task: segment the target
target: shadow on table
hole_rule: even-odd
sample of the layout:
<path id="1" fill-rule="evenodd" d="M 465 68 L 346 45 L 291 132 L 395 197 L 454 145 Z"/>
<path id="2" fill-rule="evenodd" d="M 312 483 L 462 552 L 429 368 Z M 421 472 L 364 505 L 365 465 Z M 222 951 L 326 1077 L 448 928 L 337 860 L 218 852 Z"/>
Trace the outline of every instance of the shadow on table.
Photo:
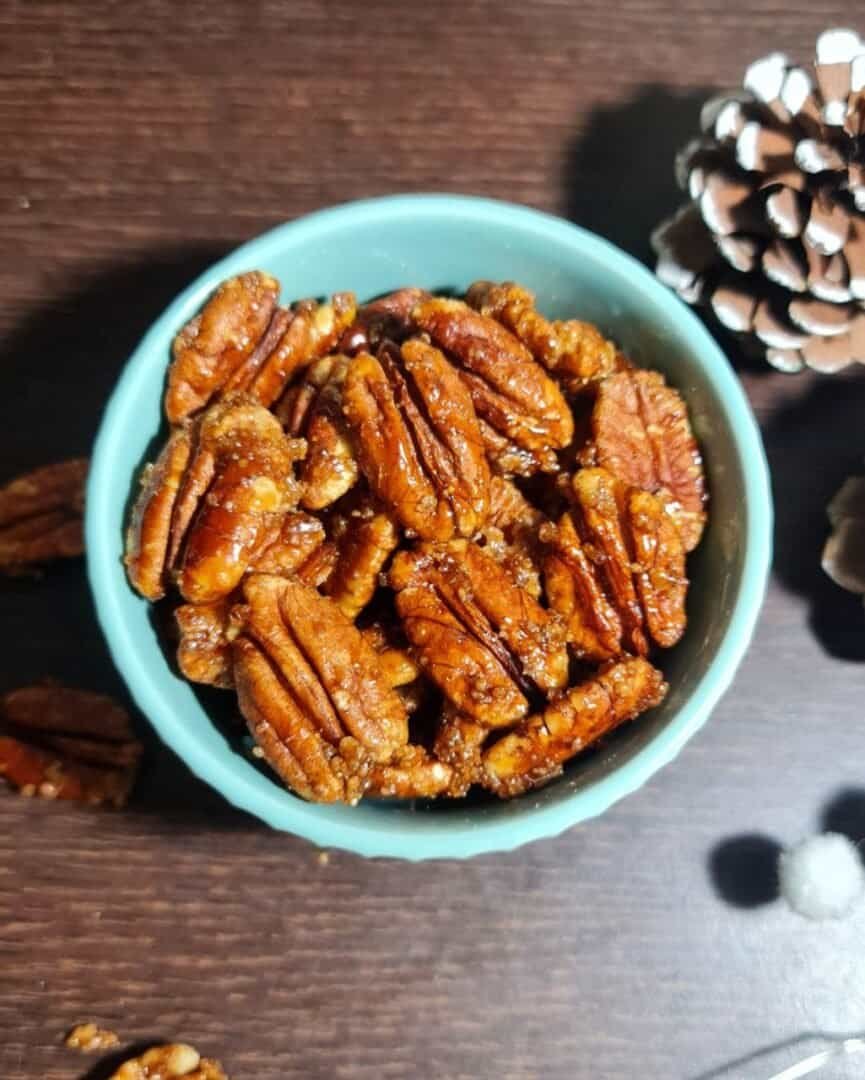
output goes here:
<path id="1" fill-rule="evenodd" d="M 778 859 L 781 852 L 781 845 L 772 838 L 754 833 L 727 838 L 716 845 L 710 853 L 708 861 L 710 877 L 714 888 L 719 897 L 731 905 L 741 908 L 755 908 L 772 902 L 778 897 Z"/>
<path id="2" fill-rule="evenodd" d="M 808 599 L 811 627 L 828 654 L 847 660 L 865 660 L 865 617 L 861 599 L 835 585 L 821 569 L 821 552 L 829 531 L 825 507 L 848 475 L 865 472 L 863 461 L 865 454 L 865 372 L 858 370 L 850 374 L 822 377 L 801 376 L 805 392 L 777 410 L 764 428 L 764 439 L 772 477 L 775 509 L 774 573 L 786 587 Z"/>
<path id="3" fill-rule="evenodd" d="M 141 1055 L 154 1046 L 164 1045 L 171 1040 L 153 1038 L 151 1039 L 141 1040 L 127 1046 L 121 1050 L 116 1050 L 103 1057 L 80 1077 L 80 1080 L 109 1080 L 125 1062 Z"/>
<path id="4" fill-rule="evenodd" d="M 824 807 L 821 816 L 821 827 L 824 831 L 840 833 L 845 836 L 858 846 L 861 858 L 865 861 L 865 788 L 843 788 Z"/>
<path id="5" fill-rule="evenodd" d="M 830 1034 L 825 1032 L 813 1031 L 800 1034 L 765 1046 L 711 1070 L 689 1078 L 689 1080 L 743 1080 L 752 1075 L 756 1078 L 765 1076 L 771 1068 L 789 1068 L 814 1054 L 837 1047 L 846 1039 L 860 1039 L 862 1033 L 848 1034 Z M 752 1068 L 761 1070 L 745 1073 L 741 1070 Z M 786 1051 L 785 1059 L 780 1056 Z M 795 1074 L 804 1076 L 804 1072 Z"/>

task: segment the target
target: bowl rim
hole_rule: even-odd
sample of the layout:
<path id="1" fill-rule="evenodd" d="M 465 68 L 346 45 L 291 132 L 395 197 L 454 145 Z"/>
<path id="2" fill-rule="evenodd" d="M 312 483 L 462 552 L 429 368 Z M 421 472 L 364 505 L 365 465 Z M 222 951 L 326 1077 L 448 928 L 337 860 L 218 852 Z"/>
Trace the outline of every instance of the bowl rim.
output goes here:
<path id="1" fill-rule="evenodd" d="M 766 589 L 771 557 L 772 504 L 768 468 L 759 430 L 742 387 L 722 351 L 698 318 L 641 263 L 596 234 L 558 217 L 525 206 L 474 196 L 429 193 L 386 196 L 341 204 L 286 222 L 244 243 L 209 268 L 179 294 L 149 328 L 127 362 L 108 401 L 93 448 L 86 500 L 85 531 L 88 576 L 98 619 L 113 660 L 137 706 L 163 740 L 192 770 L 232 803 L 276 829 L 288 831 L 323 847 L 341 848 L 365 856 L 388 856 L 406 859 L 457 858 L 512 849 L 538 839 L 555 836 L 578 823 L 597 816 L 642 785 L 673 758 L 704 723 L 729 686 L 751 640 Z M 425 831 L 416 817 L 411 831 L 401 830 L 395 816 L 382 815 L 381 826 L 331 820 L 321 807 L 287 796 L 279 786 L 263 792 L 197 740 L 181 722 L 138 656 L 134 638 L 122 616 L 121 599 L 131 589 L 116 556 L 115 507 L 110 501 L 113 443 L 122 437 L 118 418 L 123 402 L 149 370 L 149 356 L 158 341 L 169 340 L 223 278 L 266 263 L 288 236 L 294 241 L 314 238 L 317 232 L 365 222 L 393 221 L 422 213 L 431 217 L 461 217 L 506 230 L 514 228 L 566 243 L 613 269 L 662 311 L 706 370 L 732 434 L 732 442 L 744 478 L 745 550 L 740 581 L 728 626 L 704 676 L 662 730 L 625 763 L 547 807 L 527 804 L 523 812 L 492 821 L 462 822 Z"/>

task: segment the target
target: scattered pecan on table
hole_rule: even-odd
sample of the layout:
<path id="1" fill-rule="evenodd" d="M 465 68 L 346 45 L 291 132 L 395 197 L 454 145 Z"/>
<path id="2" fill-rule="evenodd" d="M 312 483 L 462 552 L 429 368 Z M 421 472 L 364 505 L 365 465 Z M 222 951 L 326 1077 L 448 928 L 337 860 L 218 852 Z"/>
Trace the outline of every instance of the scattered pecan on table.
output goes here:
<path id="1" fill-rule="evenodd" d="M 23 795 L 118 806 L 125 804 L 135 780 L 142 751 L 125 710 L 109 697 L 87 691 L 48 684 L 14 690 L 0 697 L 0 775 Z"/>
<path id="2" fill-rule="evenodd" d="M 79 556 L 83 553 L 83 523 L 84 491 L 89 463 L 87 459 L 74 459 L 36 469 L 11 481 L 0 489 L 0 571 L 18 573 L 57 559 Z"/>
<path id="3" fill-rule="evenodd" d="M 596 326 L 578 319 L 550 320 L 537 309 L 533 294 L 516 283 L 476 282 L 461 300 L 407 287 L 358 307 L 352 293 L 280 306 L 278 282 L 261 270 L 224 281 L 176 338 L 167 377 L 165 446 L 155 463 L 145 467 L 128 534 L 126 565 L 131 582 L 144 597 L 173 606 L 179 670 L 192 681 L 233 689 L 259 755 L 294 793 L 311 800 L 357 802 L 361 797 L 456 798 L 478 785 L 506 799 L 552 779 L 576 755 L 663 700 L 666 690 L 660 655 L 686 633 L 687 555 L 698 543 L 708 518 L 703 464 L 684 401 L 658 372 L 638 368 Z"/>

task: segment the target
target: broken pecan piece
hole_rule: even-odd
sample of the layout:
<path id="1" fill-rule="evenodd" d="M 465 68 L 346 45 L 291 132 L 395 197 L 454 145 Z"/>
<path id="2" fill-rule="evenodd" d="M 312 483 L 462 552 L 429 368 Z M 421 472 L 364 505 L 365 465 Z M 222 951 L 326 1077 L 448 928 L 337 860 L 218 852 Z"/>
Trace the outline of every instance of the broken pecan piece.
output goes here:
<path id="1" fill-rule="evenodd" d="M 524 590 L 520 588 L 494 558 L 476 545 L 461 540 L 442 545 L 422 544 L 415 551 L 398 553 L 389 578 L 397 592 L 396 603 L 406 634 L 419 657 L 422 668 L 458 710 L 490 727 L 511 723 L 527 713 L 529 696 L 536 692 L 553 693 L 566 685 L 568 664 L 563 625 Z"/>
<path id="2" fill-rule="evenodd" d="M 201 1057 L 197 1050 L 187 1044 L 175 1043 L 151 1048 L 141 1055 L 122 1064 L 108 1080 L 177 1080 L 182 1077 L 186 1080 L 229 1080 L 218 1061 Z"/>
<path id="3" fill-rule="evenodd" d="M 642 658 L 630 658 L 605 666 L 590 680 L 568 690 L 539 713 L 530 717 L 490 746 L 483 754 L 483 783 L 502 798 L 508 798 L 545 783 L 561 773 L 563 764 L 621 724 L 660 704 L 668 689 L 660 672 Z"/>
<path id="4" fill-rule="evenodd" d="M 470 718 L 454 712 L 446 705 L 433 747 L 433 755 L 452 769 L 451 779 L 447 792 L 451 797 L 464 797 L 473 785 L 481 783 L 484 777 L 482 751 L 485 742 L 490 733 L 490 729 Z"/>
<path id="5" fill-rule="evenodd" d="M 371 764 L 387 762 L 408 739 L 407 717 L 402 701 L 381 672 L 375 652 L 362 635 L 331 600 L 298 581 L 254 573 L 244 583 L 245 604 L 241 613 L 242 631 L 233 643 L 235 677 L 241 709 L 253 734 L 270 765 L 297 794 L 314 801 L 356 801 L 367 788 Z"/>
<path id="6" fill-rule="evenodd" d="M 591 419 L 592 441 L 583 456 L 584 463 L 600 465 L 629 485 L 643 489 L 663 497 L 680 530 L 686 551 L 691 552 L 699 543 L 706 520 L 707 495 L 701 454 L 691 429 L 686 405 L 677 391 L 667 385 L 659 372 L 633 369 L 619 372 L 604 380 L 599 386 Z"/>
<path id="7" fill-rule="evenodd" d="M 170 423 L 177 423 L 206 406 L 215 395 L 223 390 L 230 376 L 247 360 L 266 333 L 275 310 L 280 286 L 276 279 L 260 271 L 252 271 L 224 281 L 215 291 L 198 314 L 178 333 L 173 344 L 173 360 L 169 370 L 165 401 L 165 413 Z"/>
<path id="8" fill-rule="evenodd" d="M 355 322 L 345 331 L 339 348 L 352 356 L 361 351 L 375 353 L 385 340 L 400 342 L 410 335 L 416 328 L 412 318 L 412 312 L 418 303 L 431 297 L 426 290 L 414 287 L 405 287 L 367 303 L 358 310 Z"/>
<path id="9" fill-rule="evenodd" d="M 173 612 L 179 633 L 177 656 L 178 667 L 183 675 L 192 682 L 224 688 L 231 688 L 234 684 L 231 662 L 231 647 L 230 616 L 233 605 L 231 597 L 208 604 L 183 604 Z"/>
<path id="10" fill-rule="evenodd" d="M 559 388 L 516 337 L 498 323 L 458 300 L 432 299 L 418 304 L 413 313 L 414 320 L 439 346 L 459 360 L 477 413 L 498 433 L 523 450 L 536 451 L 567 447 L 573 437 L 574 427 L 571 412 Z"/>
<path id="11" fill-rule="evenodd" d="M 298 385 L 289 428 L 290 433 L 304 436 L 307 441 L 307 453 L 300 470 L 302 489 L 301 503 L 309 510 L 320 510 L 335 502 L 353 487 L 360 475 L 347 423 L 342 410 L 342 388 L 350 362 L 346 356 L 330 356 L 312 365 L 306 372 L 302 383 Z"/>
<path id="12" fill-rule="evenodd" d="M 659 498 L 637 488 L 629 488 L 603 469 L 581 469 L 572 479 L 574 510 L 564 514 L 556 525 L 543 525 L 540 536 L 548 547 L 543 563 L 545 589 L 551 608 L 567 619 L 569 639 L 578 658 L 598 662 L 629 653 L 644 655 L 648 652 L 647 633 L 659 646 L 668 647 L 678 642 L 686 626 L 685 600 L 687 589 L 684 548 L 675 524 Z"/>
<path id="13" fill-rule="evenodd" d="M 226 595 L 234 589 L 250 565 L 277 538 L 286 514 L 297 501 L 297 485 L 293 478 L 293 463 L 303 453 L 303 444 L 287 439 L 275 417 L 263 407 L 231 396 L 210 407 L 194 421 L 174 431 L 156 463 L 145 468 L 127 539 L 126 566 L 131 583 L 143 595 L 152 601 L 163 596 L 169 574 L 175 574 L 181 595 L 192 603 L 209 603 Z"/>
<path id="14" fill-rule="evenodd" d="M 134 734 L 128 715 L 123 708 L 104 695 L 49 684 L 18 689 L 4 695 L 0 701 L 0 775 L 23 794 L 97 804 L 124 805 L 135 779 L 142 749 Z"/>
<path id="15" fill-rule="evenodd" d="M 536 310 L 534 296 L 529 290 L 510 282 L 499 284 L 480 280 L 471 286 L 466 297 L 468 304 L 484 315 L 494 318 L 514 334 L 530 351 L 535 359 L 556 376 L 570 393 L 577 393 L 620 369 L 625 362 L 615 344 L 607 340 L 594 325 L 574 319 L 563 321 L 549 321 Z"/>
<path id="16" fill-rule="evenodd" d="M 372 490 L 408 531 L 423 538 L 445 540 L 454 535 L 472 535 L 487 516 L 489 475 L 473 404 L 456 371 L 438 350 L 414 338 L 400 346 L 384 345 L 378 358 L 362 352 L 352 362 L 343 389 L 344 410 L 355 436 L 360 465 Z"/>
<path id="17" fill-rule="evenodd" d="M 437 759 L 421 746 L 409 744 L 396 751 L 391 761 L 373 766 L 371 773 L 368 794 L 373 797 L 407 799 L 433 798 L 447 792 L 452 782 L 452 768 Z"/>
<path id="18" fill-rule="evenodd" d="M 64 1042 L 68 1048 L 80 1050 L 84 1053 L 98 1052 L 115 1047 L 120 1043 L 116 1032 L 102 1028 L 92 1022 L 82 1024 L 76 1025 L 68 1034 Z"/>
<path id="19" fill-rule="evenodd" d="M 83 457 L 43 467 L 16 478 L 0 489 L 0 570 L 15 571 L 59 558 L 79 556 L 83 551 L 83 529 L 82 520 L 88 460 Z"/>

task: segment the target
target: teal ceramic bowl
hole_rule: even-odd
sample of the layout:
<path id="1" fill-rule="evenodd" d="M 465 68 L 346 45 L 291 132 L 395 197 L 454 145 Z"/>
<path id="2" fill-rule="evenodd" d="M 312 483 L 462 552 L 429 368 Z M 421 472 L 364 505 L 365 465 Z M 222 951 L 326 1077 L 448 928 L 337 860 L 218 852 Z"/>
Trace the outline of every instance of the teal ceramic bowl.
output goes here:
<path id="1" fill-rule="evenodd" d="M 758 429 L 741 388 L 728 363 L 700 322 L 642 266 L 603 240 L 564 221 L 522 207 L 467 197 L 423 195 L 384 198 L 341 206 L 283 225 L 245 245 L 211 268 L 180 295 L 150 329 L 131 358 L 108 404 L 95 446 L 88 490 L 86 530 L 89 575 L 99 617 L 114 659 L 135 700 L 168 745 L 199 775 L 233 803 L 275 827 L 319 843 L 365 855 L 418 859 L 467 856 L 516 847 L 597 816 L 668 763 L 703 724 L 729 684 L 749 643 L 762 600 L 770 561 L 771 507 L 767 469 Z M 712 499 L 711 525 L 690 564 L 689 627 L 681 644 L 661 661 L 672 689 L 664 705 L 617 733 L 598 750 L 573 763 L 562 778 L 543 789 L 510 802 L 422 807 L 365 802 L 356 808 L 305 804 L 231 746 L 201 705 L 193 689 L 172 670 L 159 643 L 145 603 L 128 586 L 122 564 L 124 520 L 130 489 L 161 423 L 160 404 L 171 339 L 222 279 L 255 267 L 278 276 L 286 299 L 352 289 L 364 300 L 406 284 L 461 290 L 477 278 L 514 279 L 536 291 L 542 311 L 553 317 L 577 316 L 597 323 L 641 364 L 660 369 L 686 397 L 706 461 Z"/>

